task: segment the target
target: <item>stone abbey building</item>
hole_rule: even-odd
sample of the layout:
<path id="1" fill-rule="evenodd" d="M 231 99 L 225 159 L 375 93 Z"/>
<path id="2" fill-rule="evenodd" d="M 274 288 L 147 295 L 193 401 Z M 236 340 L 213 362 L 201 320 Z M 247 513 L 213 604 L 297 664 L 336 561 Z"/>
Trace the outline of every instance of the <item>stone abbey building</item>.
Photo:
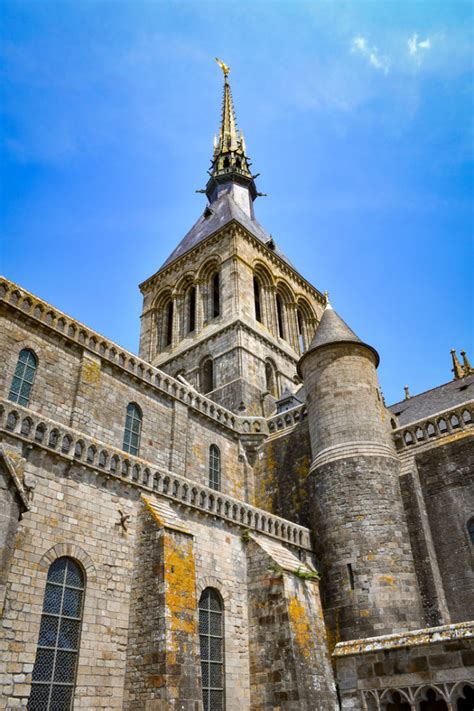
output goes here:
<path id="1" fill-rule="evenodd" d="M 224 64 L 224 93 L 220 131 L 216 139 L 203 213 L 160 269 L 141 284 L 143 307 L 139 356 L 131 353 L 3 277 L 0 281 L 0 612 L 0 708 L 39 711 L 121 709 L 128 711 L 465 711 L 474 709 L 474 616 L 473 371 L 464 353 L 462 363 L 453 351 L 454 380 L 387 408 L 377 379 L 378 351 L 355 335 L 322 294 L 299 274 L 255 218 L 253 205 L 258 194 L 242 133 L 237 131 L 227 69 Z"/>

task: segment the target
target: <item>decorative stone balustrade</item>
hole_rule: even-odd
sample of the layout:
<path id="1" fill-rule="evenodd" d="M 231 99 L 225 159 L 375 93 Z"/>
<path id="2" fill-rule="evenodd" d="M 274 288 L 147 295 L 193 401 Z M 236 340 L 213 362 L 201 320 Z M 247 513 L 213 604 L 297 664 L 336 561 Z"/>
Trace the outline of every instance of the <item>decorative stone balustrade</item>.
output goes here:
<path id="1" fill-rule="evenodd" d="M 306 406 L 303 404 L 268 418 L 267 423 L 270 435 L 289 428 L 295 426 L 307 417 L 307 413 Z"/>
<path id="2" fill-rule="evenodd" d="M 149 491 L 153 491 L 178 503 L 198 510 L 207 515 L 217 516 L 237 526 L 254 530 L 289 544 L 311 550 L 310 533 L 308 529 L 293 523 L 164 469 L 158 468 L 146 461 L 100 442 L 72 429 L 37 415 L 28 409 L 2 399 L 0 403 L 0 430 L 31 444 L 56 453 L 63 458 Z"/>
<path id="3" fill-rule="evenodd" d="M 240 417 L 162 371 L 112 342 L 44 302 L 5 278 L 0 278 L 0 300 L 53 330 L 65 338 L 94 353 L 104 360 L 125 371 L 136 379 L 156 388 L 169 397 L 176 399 L 225 427 L 239 433 L 266 435 L 268 431 L 265 418 Z"/>
<path id="4" fill-rule="evenodd" d="M 441 412 L 433 416 L 420 420 L 414 422 L 404 427 L 400 427 L 393 431 L 397 451 L 401 452 L 415 446 L 425 444 L 440 437 L 467 429 L 473 427 L 473 403 L 471 402 Z"/>

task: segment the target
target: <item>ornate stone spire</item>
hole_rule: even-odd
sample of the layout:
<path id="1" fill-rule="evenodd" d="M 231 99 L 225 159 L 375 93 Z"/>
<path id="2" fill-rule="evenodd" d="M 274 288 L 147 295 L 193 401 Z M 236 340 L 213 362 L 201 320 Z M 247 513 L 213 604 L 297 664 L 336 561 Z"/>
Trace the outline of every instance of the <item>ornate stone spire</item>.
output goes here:
<path id="1" fill-rule="evenodd" d="M 467 355 L 465 351 L 461 351 L 461 355 L 463 359 L 464 369 L 463 367 L 464 372 L 464 376 L 466 376 L 474 373 L 474 370 L 471 365 L 468 359 Z"/>
<path id="2" fill-rule="evenodd" d="M 205 190 L 206 195 L 211 203 L 217 199 L 222 191 L 219 187 L 225 185 L 236 185 L 243 186 L 248 191 L 250 198 L 250 204 L 258 196 L 254 180 L 255 176 L 251 174 L 249 160 L 246 153 L 246 146 L 242 131 L 238 131 L 236 122 L 231 90 L 228 78 L 230 68 L 220 60 L 215 58 L 224 73 L 224 83 L 221 122 L 219 133 L 214 139 L 214 145 L 213 156 L 209 173 L 210 177 Z"/>
<path id="3" fill-rule="evenodd" d="M 451 351 L 453 366 L 452 370 L 454 374 L 454 380 L 459 379 L 463 377 L 464 373 L 460 363 L 457 356 L 456 351 L 457 350 L 453 349 Z"/>

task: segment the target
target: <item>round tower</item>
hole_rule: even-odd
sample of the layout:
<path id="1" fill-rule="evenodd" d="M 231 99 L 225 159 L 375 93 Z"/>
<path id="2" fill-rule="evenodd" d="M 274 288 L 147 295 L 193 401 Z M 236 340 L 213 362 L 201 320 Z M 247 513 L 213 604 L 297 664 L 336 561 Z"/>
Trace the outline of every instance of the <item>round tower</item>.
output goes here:
<path id="1" fill-rule="evenodd" d="M 422 626 L 422 618 L 418 589 L 399 484 L 400 466 L 389 429 L 389 417 L 383 402 L 376 371 L 380 359 L 374 348 L 362 342 L 328 304 L 311 345 L 298 364 L 298 371 L 305 384 L 312 454 L 309 482 L 314 537 L 321 568 L 321 585 L 326 619 L 332 643 L 348 640 L 393 633 Z"/>

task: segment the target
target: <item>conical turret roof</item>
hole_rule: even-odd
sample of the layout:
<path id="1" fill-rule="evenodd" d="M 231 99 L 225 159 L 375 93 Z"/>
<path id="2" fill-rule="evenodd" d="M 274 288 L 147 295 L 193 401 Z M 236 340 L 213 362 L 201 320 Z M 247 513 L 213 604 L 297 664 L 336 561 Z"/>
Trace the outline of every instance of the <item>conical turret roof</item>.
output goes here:
<path id="1" fill-rule="evenodd" d="M 316 330 L 314 337 L 309 347 L 300 360 L 298 364 L 298 372 L 300 376 L 302 375 L 300 367 L 302 360 L 311 352 L 319 348 L 339 343 L 346 343 L 359 344 L 364 346 L 372 351 L 376 357 L 376 365 L 378 366 L 380 360 L 377 351 L 371 346 L 363 342 L 337 313 L 328 302 L 319 325 Z"/>

